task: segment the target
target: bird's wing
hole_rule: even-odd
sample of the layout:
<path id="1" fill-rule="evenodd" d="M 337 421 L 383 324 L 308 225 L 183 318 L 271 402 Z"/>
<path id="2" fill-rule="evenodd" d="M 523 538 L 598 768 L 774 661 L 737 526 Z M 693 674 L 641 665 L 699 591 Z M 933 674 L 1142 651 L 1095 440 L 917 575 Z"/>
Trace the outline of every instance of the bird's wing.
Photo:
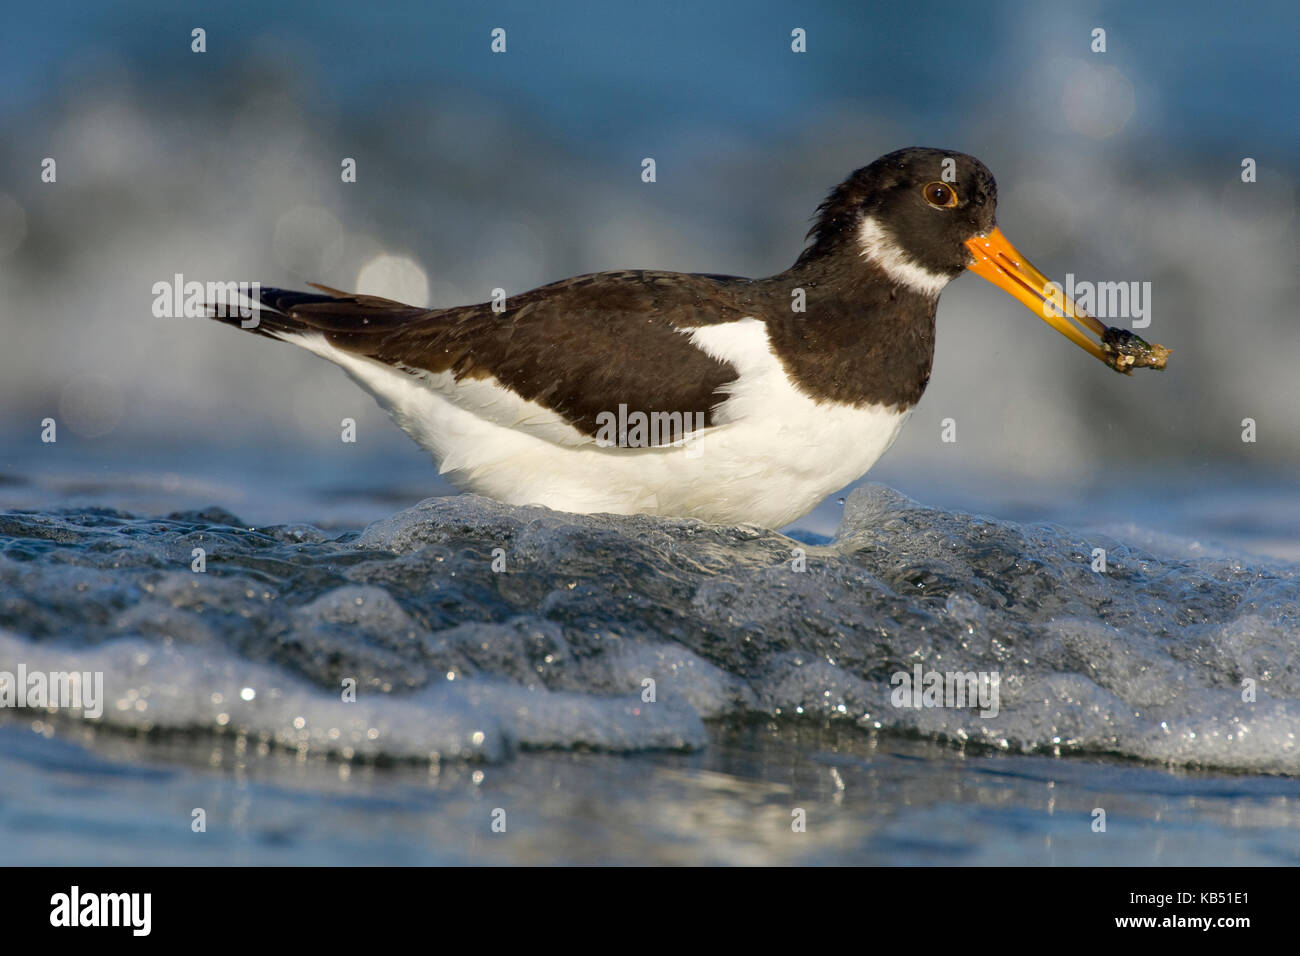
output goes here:
<path id="1" fill-rule="evenodd" d="M 617 416 L 622 404 L 628 413 L 679 413 L 710 427 L 716 407 L 727 398 L 718 391 L 737 379 L 736 368 L 698 348 L 685 330 L 745 318 L 722 277 L 631 271 L 578 276 L 507 299 L 500 313 L 488 303 L 430 311 L 369 295 L 317 294 L 263 288 L 256 332 L 285 340 L 318 335 L 336 349 L 377 362 L 414 377 L 450 401 L 480 417 L 563 444 L 595 442 L 604 414 Z M 517 399 L 540 407 L 550 414 L 529 414 Z"/>

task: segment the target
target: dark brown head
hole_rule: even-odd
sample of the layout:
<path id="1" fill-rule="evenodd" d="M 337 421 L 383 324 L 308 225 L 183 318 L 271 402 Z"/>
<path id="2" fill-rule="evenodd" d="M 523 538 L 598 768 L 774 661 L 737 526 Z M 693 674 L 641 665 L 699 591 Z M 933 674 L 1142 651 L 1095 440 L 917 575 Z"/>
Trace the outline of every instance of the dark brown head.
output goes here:
<path id="1" fill-rule="evenodd" d="M 887 154 L 855 172 L 831 192 L 819 208 L 817 221 L 809 235 L 812 240 L 795 267 L 824 266 L 848 276 L 866 260 L 891 282 L 932 299 L 967 268 L 1008 292 L 1072 341 L 1113 368 L 1127 373 L 1137 362 L 1113 344 L 1112 330 L 1080 309 L 1008 242 L 996 225 L 997 185 L 991 173 L 977 158 L 952 150 L 910 147 Z M 1147 364 L 1162 368 L 1165 349 L 1158 360 Z"/>
<path id="2" fill-rule="evenodd" d="M 977 158 L 952 150 L 911 147 L 893 152 L 858 170 L 841 183 L 819 207 L 818 220 L 809 234 L 813 241 L 800 260 L 830 256 L 865 257 L 877 262 L 890 276 L 911 278 L 923 288 L 941 287 L 962 272 L 972 259 L 966 242 L 975 236 L 988 234 L 996 225 L 997 185 L 991 173 Z"/>

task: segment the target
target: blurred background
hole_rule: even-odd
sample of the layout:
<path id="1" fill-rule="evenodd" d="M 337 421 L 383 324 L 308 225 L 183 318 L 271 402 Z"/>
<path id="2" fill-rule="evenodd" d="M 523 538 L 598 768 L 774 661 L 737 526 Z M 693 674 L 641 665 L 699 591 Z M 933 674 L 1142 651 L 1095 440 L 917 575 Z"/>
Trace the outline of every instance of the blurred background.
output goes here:
<path id="1" fill-rule="evenodd" d="M 1083 354 L 994 287 L 968 276 L 943 293 L 933 384 L 894 449 L 871 474 L 928 503 L 1027 518 L 1132 522 L 1299 557 L 1300 327 L 1296 320 L 1297 8 L 1286 2 L 1190 7 L 1183 3 L 974 4 L 778 3 L 307 3 L 205 5 L 127 0 L 98 7 L 50 1 L 8 10 L 0 57 L 0 507 L 45 508 L 83 501 L 142 510 L 217 503 L 252 521 L 360 522 L 447 490 L 426 458 L 342 372 L 304 352 L 196 319 L 155 319 L 152 284 L 174 277 L 302 287 L 308 280 L 437 307 L 482 300 L 579 273 L 632 267 L 764 276 L 795 260 L 817 202 L 853 169 L 905 144 L 947 147 L 980 156 L 999 178 L 1002 230 L 1054 279 L 1152 282 L 1152 325 L 1141 334 L 1174 349 L 1168 372 L 1119 377 Z M 829 532 L 838 518 L 831 499 L 806 524 Z M 358 421 L 358 444 L 339 442 L 342 418 Z M 39 441 L 44 417 L 59 421 L 57 445 Z M 656 159 L 657 182 L 641 182 L 642 158 Z M 957 442 L 939 441 L 944 418 L 957 420 Z M 1257 161 L 1257 183 L 1241 182 L 1243 158 Z M 340 181 L 343 158 L 356 159 L 357 182 Z M 806 30 L 807 53 L 791 52 L 792 29 Z M 44 158 L 56 159 L 57 182 L 41 182 Z M 506 52 L 491 52 L 492 29 L 506 30 Z M 1242 419 L 1256 420 L 1257 442 L 1242 442 Z M 205 30 L 206 53 L 191 52 L 193 28 Z M 1092 53 L 1094 29 L 1105 29 L 1106 52 Z"/>

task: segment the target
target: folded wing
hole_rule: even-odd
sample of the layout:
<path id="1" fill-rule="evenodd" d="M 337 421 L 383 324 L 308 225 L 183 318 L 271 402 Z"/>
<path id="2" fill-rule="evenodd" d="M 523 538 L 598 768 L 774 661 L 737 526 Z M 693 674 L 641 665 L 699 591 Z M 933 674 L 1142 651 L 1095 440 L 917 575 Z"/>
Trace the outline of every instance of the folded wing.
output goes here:
<path id="1" fill-rule="evenodd" d="M 313 347 L 322 340 L 330 347 L 408 375 L 465 410 L 500 425 L 530 432 L 562 445 L 594 442 L 604 413 L 674 413 L 711 426 L 726 389 L 738 377 L 736 368 L 694 346 L 687 330 L 746 317 L 715 277 L 656 272 L 631 271 L 578 276 L 507 299 L 504 311 L 494 311 L 491 302 L 429 311 L 375 296 L 262 289 L 256 333 Z M 234 325 L 240 318 L 213 316 Z"/>

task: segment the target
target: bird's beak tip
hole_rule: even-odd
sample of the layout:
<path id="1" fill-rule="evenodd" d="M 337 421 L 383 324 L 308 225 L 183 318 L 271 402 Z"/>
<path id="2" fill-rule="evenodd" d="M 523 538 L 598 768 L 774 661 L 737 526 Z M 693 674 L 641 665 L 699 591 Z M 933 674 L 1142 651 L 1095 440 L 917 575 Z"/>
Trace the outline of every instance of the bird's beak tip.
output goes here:
<path id="1" fill-rule="evenodd" d="M 1010 294 L 1077 345 L 1118 372 L 1129 374 L 1135 368 L 1165 369 L 1170 350 L 1161 345 L 1151 344 L 1129 331 L 1107 326 L 1081 309 L 1066 296 L 1059 285 L 1052 282 L 1015 249 L 997 227 L 986 235 L 973 237 L 965 243 L 972 256 L 968 269 Z"/>

